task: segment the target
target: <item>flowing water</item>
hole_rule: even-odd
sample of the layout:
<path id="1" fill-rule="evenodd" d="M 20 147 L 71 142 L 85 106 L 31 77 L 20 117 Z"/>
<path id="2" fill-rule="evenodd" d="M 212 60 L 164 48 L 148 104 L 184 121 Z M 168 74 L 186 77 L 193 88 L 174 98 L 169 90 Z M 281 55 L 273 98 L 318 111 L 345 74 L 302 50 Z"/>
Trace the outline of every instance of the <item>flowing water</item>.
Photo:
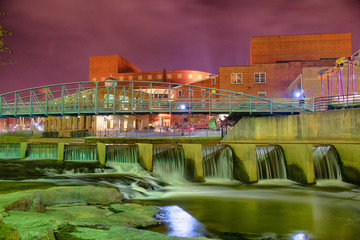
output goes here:
<path id="1" fill-rule="evenodd" d="M 214 178 L 219 179 L 233 179 L 233 160 L 231 148 L 227 146 L 219 145 L 214 146 L 202 146 L 202 157 L 203 163 L 204 179 L 210 179 Z"/>
<path id="2" fill-rule="evenodd" d="M 20 156 L 20 144 L 16 143 L 11 143 L 7 144 L 3 143 L 5 144 L 0 144 L 0 158 L 19 158 Z"/>
<path id="3" fill-rule="evenodd" d="M 27 151 L 27 158 L 34 159 L 57 159 L 58 157 L 58 148 L 57 144 L 28 144 Z"/>
<path id="4" fill-rule="evenodd" d="M 74 161 L 93 161 L 97 160 L 97 152 L 96 145 L 65 145 L 64 152 L 64 160 L 67 161 L 69 160 Z"/>
<path id="5" fill-rule="evenodd" d="M 112 162 L 127 164 L 134 164 L 138 163 L 138 159 L 139 151 L 137 145 L 124 145 L 126 144 L 121 145 L 117 144 L 112 144 L 114 145 L 107 145 L 106 148 L 106 160 Z"/>
<path id="6" fill-rule="evenodd" d="M 11 158 L 0 159 L 0 193 L 56 186 L 73 185 L 89 185 L 117 187 L 127 201 L 158 206 L 160 211 L 155 217 L 165 224 L 147 229 L 174 236 L 189 237 L 205 236 L 226 239 L 356 239 L 360 236 L 360 187 L 335 180 L 321 181 L 317 184 L 312 186 L 304 186 L 285 179 L 269 179 L 256 184 L 246 184 L 236 181 L 217 181 L 209 183 L 193 183 L 185 180 L 171 184 L 162 180 L 158 175 L 164 173 L 184 172 L 184 155 L 180 146 L 159 146 L 154 148 L 154 173 L 150 173 L 144 170 L 137 164 L 128 164 L 110 160 L 105 167 L 100 165 L 97 161 L 92 162 L 84 161 L 65 161 L 59 164 L 56 160 L 44 159 L 33 160 L 29 159 L 23 160 Z M 266 149 L 258 149 L 261 162 L 270 161 L 266 159 L 271 155 L 279 156 L 272 152 L 276 148 L 267 146 Z M 70 148 L 83 154 L 82 148 Z M 278 164 L 276 168 L 283 171 L 285 167 Z M 71 156 L 77 157 L 80 153 L 75 154 L 67 153 Z"/>
<path id="7" fill-rule="evenodd" d="M 339 160 L 338 155 L 335 148 L 334 147 L 329 145 L 330 146 L 314 146 L 313 149 L 313 155 L 315 171 L 316 179 L 336 179 L 340 180 L 342 179 L 341 172 L 339 164 Z"/>
<path id="8" fill-rule="evenodd" d="M 184 153 L 182 147 L 177 145 L 163 146 L 165 145 L 153 146 L 153 172 L 158 176 L 162 178 L 166 178 L 170 182 L 172 177 L 172 179 L 183 179 L 185 172 L 185 164 Z"/>
<path id="9" fill-rule="evenodd" d="M 284 155 L 280 146 L 256 146 L 256 150 L 257 170 L 259 179 L 287 179 L 286 169 L 286 165 Z"/>

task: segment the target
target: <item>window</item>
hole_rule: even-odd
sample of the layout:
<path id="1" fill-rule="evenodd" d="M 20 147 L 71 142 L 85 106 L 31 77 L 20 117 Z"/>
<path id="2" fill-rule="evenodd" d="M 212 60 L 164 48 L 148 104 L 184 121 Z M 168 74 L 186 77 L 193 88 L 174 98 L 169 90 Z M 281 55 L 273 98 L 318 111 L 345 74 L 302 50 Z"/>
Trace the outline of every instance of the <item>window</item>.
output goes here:
<path id="1" fill-rule="evenodd" d="M 96 80 L 95 76 L 93 79 L 92 77 L 92 81 L 96 81 Z"/>
<path id="2" fill-rule="evenodd" d="M 212 86 L 216 85 L 216 79 L 214 78 L 211 79 L 211 84 Z"/>
<path id="3" fill-rule="evenodd" d="M 204 96 L 205 94 L 205 89 L 201 89 L 201 96 Z"/>
<path id="4" fill-rule="evenodd" d="M 198 79 L 202 79 L 202 75 L 200 74 L 198 74 Z"/>
<path id="5" fill-rule="evenodd" d="M 101 81 L 104 81 L 105 79 L 105 77 L 101 77 Z"/>
<path id="6" fill-rule="evenodd" d="M 192 74 L 188 74 L 188 78 L 191 79 L 193 78 L 193 75 Z"/>
<path id="7" fill-rule="evenodd" d="M 172 78 L 172 74 L 167 74 L 167 79 L 171 79 Z"/>
<path id="8" fill-rule="evenodd" d="M 133 80 L 133 76 L 129 76 L 129 79 L 130 81 Z"/>
<path id="9" fill-rule="evenodd" d="M 180 78 L 178 79 L 182 78 L 182 74 L 177 74 L 177 78 Z"/>
<path id="10" fill-rule="evenodd" d="M 178 90 L 178 95 L 180 98 L 182 94 L 182 90 Z"/>
<path id="11" fill-rule="evenodd" d="M 257 83 L 266 83 L 266 75 L 263 71 L 262 73 L 255 73 L 254 76 L 254 82 Z"/>
<path id="12" fill-rule="evenodd" d="M 259 92 L 257 93 L 258 97 L 266 97 L 266 92 Z"/>
<path id="13" fill-rule="evenodd" d="M 121 75 L 119 78 L 120 81 L 123 81 L 124 79 L 123 75 L 122 77 Z"/>
<path id="14" fill-rule="evenodd" d="M 157 79 L 160 79 L 158 80 L 162 79 L 162 75 L 160 74 L 158 74 L 157 77 Z"/>
<path id="15" fill-rule="evenodd" d="M 139 75 L 138 78 L 138 80 L 142 80 L 142 75 Z"/>
<path id="16" fill-rule="evenodd" d="M 243 82 L 242 77 L 242 73 L 232 73 L 231 76 L 231 84 L 242 84 Z"/>
<path id="17" fill-rule="evenodd" d="M 152 75 L 149 75 L 147 76 L 148 80 L 152 80 Z"/>

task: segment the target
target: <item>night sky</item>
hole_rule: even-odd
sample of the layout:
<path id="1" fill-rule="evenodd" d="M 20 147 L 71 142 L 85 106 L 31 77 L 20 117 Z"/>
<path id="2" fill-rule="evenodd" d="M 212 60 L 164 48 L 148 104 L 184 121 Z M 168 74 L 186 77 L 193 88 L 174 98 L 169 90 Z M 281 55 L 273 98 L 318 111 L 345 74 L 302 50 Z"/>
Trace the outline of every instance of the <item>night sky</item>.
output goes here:
<path id="1" fill-rule="evenodd" d="M 248 65 L 250 61 L 250 37 L 256 36 L 352 32 L 353 53 L 360 49 L 360 0 L 153 0 L 4 0 L 0 0 L 0 9 L 7 12 L 7 16 L 0 16 L 0 23 L 13 32 L 13 36 L 5 37 L 5 43 L 13 50 L 13 54 L 1 54 L 2 58 L 17 61 L 12 65 L 0 66 L 0 93 L 21 89 L 56 83 L 67 82 L 87 81 L 89 56 L 119 54 L 144 71 L 175 70 L 197 70 L 217 73 L 220 66 Z"/>

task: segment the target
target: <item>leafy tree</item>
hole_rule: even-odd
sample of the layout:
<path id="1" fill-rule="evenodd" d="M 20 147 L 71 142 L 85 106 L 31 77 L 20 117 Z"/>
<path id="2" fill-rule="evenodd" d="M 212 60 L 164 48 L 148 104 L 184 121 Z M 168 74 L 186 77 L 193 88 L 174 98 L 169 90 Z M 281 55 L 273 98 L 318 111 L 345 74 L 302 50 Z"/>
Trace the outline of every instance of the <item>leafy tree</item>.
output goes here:
<path id="1" fill-rule="evenodd" d="M 12 50 L 6 45 L 5 45 L 4 41 L 4 37 L 12 34 L 13 33 L 1 25 L 0 26 L 0 52 L 1 54 L 6 53 L 12 53 Z M 0 58 L 0 65 L 11 64 L 14 62 L 12 61 L 7 61 L 3 60 L 2 55 Z M 2 16 L 6 15 L 6 12 L 0 10 L 0 17 L 2 14 Z"/>

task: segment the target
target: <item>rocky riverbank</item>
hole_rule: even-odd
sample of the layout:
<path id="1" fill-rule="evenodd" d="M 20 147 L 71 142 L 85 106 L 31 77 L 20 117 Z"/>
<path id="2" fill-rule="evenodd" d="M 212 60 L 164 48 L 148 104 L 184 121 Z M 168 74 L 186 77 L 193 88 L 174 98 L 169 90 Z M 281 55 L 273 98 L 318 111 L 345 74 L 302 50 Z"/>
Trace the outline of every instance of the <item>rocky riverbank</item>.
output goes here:
<path id="1" fill-rule="evenodd" d="M 75 187 L 55 187 L 44 190 L 23 191 L 14 193 L 0 194 L 0 239 L 7 239 L 11 240 L 20 239 L 24 240 L 43 239 L 56 240 L 105 239 L 154 239 L 158 240 L 163 239 L 180 239 L 141 229 L 149 226 L 161 224 L 152 218 L 159 210 L 152 206 L 143 206 L 139 204 L 127 203 L 123 203 L 123 196 L 114 188 L 110 188 L 90 186 L 77 186 Z"/>

